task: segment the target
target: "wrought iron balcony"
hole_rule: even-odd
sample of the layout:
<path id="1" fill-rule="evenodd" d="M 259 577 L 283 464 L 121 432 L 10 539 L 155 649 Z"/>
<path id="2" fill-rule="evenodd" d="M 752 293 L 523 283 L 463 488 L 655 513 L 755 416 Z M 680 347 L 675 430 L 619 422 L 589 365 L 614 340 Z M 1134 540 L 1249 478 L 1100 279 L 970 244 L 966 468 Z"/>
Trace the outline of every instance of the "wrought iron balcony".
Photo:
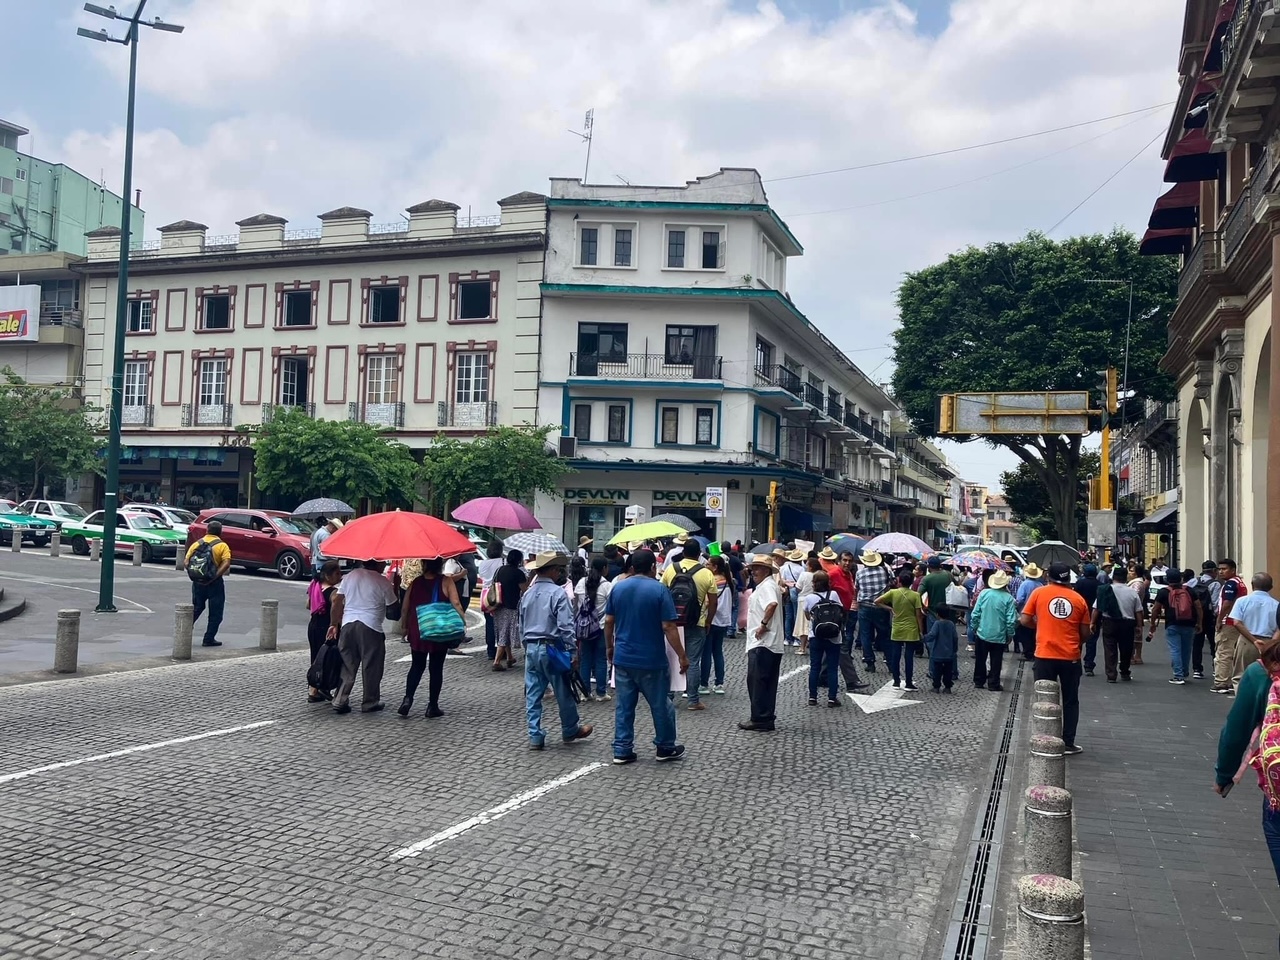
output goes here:
<path id="1" fill-rule="evenodd" d="M 233 404 L 184 404 L 182 410 L 182 427 L 228 427 L 232 425 L 233 417 Z"/>
<path id="2" fill-rule="evenodd" d="M 152 427 L 154 423 L 154 404 L 139 404 L 137 405 L 126 405 L 121 408 L 121 421 L 122 427 Z"/>
<path id="3" fill-rule="evenodd" d="M 458 403 L 438 402 L 438 426 L 452 428 L 485 429 L 496 426 L 498 422 L 497 402 L 488 402 Z"/>
<path id="4" fill-rule="evenodd" d="M 1179 279 L 1178 295 L 1180 301 L 1187 299 L 1194 286 L 1204 275 L 1207 269 L 1219 269 L 1220 245 L 1218 235 L 1210 232 L 1204 232 L 1192 248 L 1185 256 Z"/>
<path id="5" fill-rule="evenodd" d="M 616 379 L 717 380 L 722 379 L 722 357 L 709 355 L 672 359 L 662 354 L 628 354 L 624 357 L 602 357 L 598 354 L 572 353 L 570 357 L 570 376 Z"/>
<path id="6" fill-rule="evenodd" d="M 405 420 L 405 406 L 404 402 L 392 403 L 372 403 L 355 401 L 349 403 L 349 420 L 392 429 L 404 428 Z"/>
<path id="7" fill-rule="evenodd" d="M 826 408 L 827 416 L 839 423 L 843 421 L 843 401 L 827 397 Z"/>
<path id="8" fill-rule="evenodd" d="M 272 422 L 278 414 L 294 411 L 303 412 L 307 417 L 315 419 L 315 403 L 289 404 L 281 403 L 279 404 L 264 404 L 262 408 L 262 423 L 267 424 Z"/>
<path id="9" fill-rule="evenodd" d="M 822 388 L 806 382 L 803 386 L 803 398 L 806 403 L 820 411 L 824 410 L 825 398 Z"/>
<path id="10" fill-rule="evenodd" d="M 782 365 L 771 365 L 763 367 L 757 366 L 755 372 L 757 386 L 775 386 L 780 387 L 795 396 L 800 398 L 802 391 L 802 382 L 797 373 Z"/>
<path id="11" fill-rule="evenodd" d="M 1163 430 L 1167 431 L 1167 440 L 1176 443 L 1177 403 L 1159 403 L 1154 405 L 1153 410 L 1134 426 L 1133 439 L 1140 444 L 1148 441 Z"/>

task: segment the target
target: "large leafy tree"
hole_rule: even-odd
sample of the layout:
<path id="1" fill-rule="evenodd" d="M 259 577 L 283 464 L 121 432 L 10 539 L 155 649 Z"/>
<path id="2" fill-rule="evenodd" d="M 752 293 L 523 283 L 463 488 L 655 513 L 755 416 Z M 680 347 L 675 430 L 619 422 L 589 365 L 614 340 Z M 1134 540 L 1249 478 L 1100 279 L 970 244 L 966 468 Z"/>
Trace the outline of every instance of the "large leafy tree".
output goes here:
<path id="1" fill-rule="evenodd" d="M 939 394 L 966 391 L 1090 390 L 1097 406 L 1100 374 L 1108 365 L 1123 366 L 1132 279 L 1132 329 L 1129 339 L 1131 404 L 1146 398 L 1172 399 L 1174 385 L 1158 368 L 1167 343 L 1166 321 L 1176 302 L 1176 267 L 1170 257 L 1140 257 L 1134 236 L 1120 229 L 1109 234 L 1076 237 L 1058 242 L 1034 233 L 1020 241 L 968 248 L 905 278 L 897 296 L 901 323 L 895 334 L 894 394 L 921 435 L 937 436 L 936 408 Z M 1082 449 L 1080 436 L 1027 435 L 982 438 L 988 443 L 1013 451 L 1045 489 L 1055 530 L 1076 530 Z M 954 436 L 961 443 L 977 440 L 975 436 Z"/>
<path id="2" fill-rule="evenodd" d="M 325 495 L 354 503 L 365 497 L 375 502 L 409 507 L 414 499 L 419 467 L 407 446 L 389 439 L 380 428 L 363 423 L 314 419 L 301 410 L 279 408 L 271 420 L 256 430 L 253 443 L 257 484 L 264 491 L 297 501 Z"/>
<path id="3" fill-rule="evenodd" d="M 1085 537 L 1088 488 L 1083 478 L 1097 476 L 1100 470 L 1100 456 L 1098 450 L 1086 450 L 1081 453 L 1079 469 L 1081 480 L 1078 486 L 1076 506 L 1077 524 L 1069 531 L 1060 530 L 1056 525 L 1046 487 L 1027 463 L 1020 463 L 1015 469 L 1002 473 L 1000 478 L 1004 494 L 1012 511 L 1014 519 L 1034 533 L 1037 540 L 1060 539 L 1071 544 Z"/>
<path id="4" fill-rule="evenodd" d="M 0 373 L 0 474 L 16 496 L 39 495 L 44 483 L 101 469 L 103 440 L 99 434 L 99 409 L 84 406 L 69 390 L 29 383 L 6 366 Z"/>
<path id="5" fill-rule="evenodd" d="M 474 439 L 467 440 L 441 435 L 424 454 L 423 475 L 429 507 L 433 513 L 442 516 L 461 503 L 476 497 L 499 496 L 525 501 L 537 492 L 554 493 L 558 479 L 569 469 L 550 447 L 547 439 L 559 426 L 542 426 L 497 427 Z"/>

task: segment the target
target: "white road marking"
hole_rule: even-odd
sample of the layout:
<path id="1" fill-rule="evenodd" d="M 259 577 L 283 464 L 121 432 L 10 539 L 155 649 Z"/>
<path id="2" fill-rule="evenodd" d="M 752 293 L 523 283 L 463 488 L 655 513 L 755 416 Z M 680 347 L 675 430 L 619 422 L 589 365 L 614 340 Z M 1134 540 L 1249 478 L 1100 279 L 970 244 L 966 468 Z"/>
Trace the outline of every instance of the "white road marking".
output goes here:
<path id="1" fill-rule="evenodd" d="M 780 676 L 779 683 L 785 682 L 794 677 L 807 673 L 810 669 L 808 665 L 798 667 Z"/>
<path id="2" fill-rule="evenodd" d="M 0 784 L 16 781 L 41 774 L 81 765 L 159 749 L 260 728 L 279 723 L 279 720 L 265 720 L 239 726 L 201 733 L 154 743 L 140 745 L 106 753 L 47 765 L 7 774 L 0 774 Z"/>
<path id="3" fill-rule="evenodd" d="M 420 841 L 392 853 L 389 858 L 394 861 L 415 857 L 476 827 L 495 821 L 557 789 L 606 766 L 605 762 L 593 762 L 555 779 L 549 781 Z"/>
<path id="4" fill-rule="evenodd" d="M 445 657 L 457 659 L 463 655 L 471 654 L 488 649 L 487 645 L 483 643 L 481 644 L 458 648 L 457 651 L 448 653 Z M 412 655 L 396 658 L 395 663 L 409 663 L 412 659 Z"/>
<path id="5" fill-rule="evenodd" d="M 100 592 L 96 589 L 77 587 L 66 583 L 6 573 L 0 574 L 0 579 L 9 579 L 21 582 L 25 582 L 95 594 Z M 138 608 L 140 612 L 151 614 L 156 612 L 145 605 L 115 594 L 114 600 L 130 604 Z"/>
<path id="6" fill-rule="evenodd" d="M 855 694 L 847 694 L 853 702 L 868 714 L 914 705 L 919 705 L 920 701 L 901 699 L 906 691 L 887 683 L 871 695 Z"/>

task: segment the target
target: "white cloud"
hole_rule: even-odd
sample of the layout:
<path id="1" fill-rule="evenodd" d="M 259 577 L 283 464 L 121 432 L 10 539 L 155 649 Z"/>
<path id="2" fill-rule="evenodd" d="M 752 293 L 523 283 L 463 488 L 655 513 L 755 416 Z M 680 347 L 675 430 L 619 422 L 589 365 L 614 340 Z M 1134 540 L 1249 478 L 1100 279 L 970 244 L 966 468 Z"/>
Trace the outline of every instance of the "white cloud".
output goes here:
<path id="1" fill-rule="evenodd" d="M 188 27 L 183 36 L 149 36 L 139 64 L 143 90 L 187 112 L 189 136 L 151 127 L 141 111 L 135 176 L 152 226 L 187 217 L 231 233 L 234 220 L 269 209 L 306 226 L 315 214 L 343 204 L 365 205 L 386 221 L 410 204 L 434 196 L 491 212 L 496 198 L 521 189 L 545 190 L 548 176 L 580 175 L 584 148 L 566 129 L 579 127 L 586 107 L 596 107 L 593 181 L 681 182 L 725 165 L 755 165 L 766 179 L 945 149 L 1135 109 L 1173 99 L 1180 19 L 1164 0 L 1074 0 L 1069 4 L 1012 0 L 954 0 L 949 27 L 936 38 L 919 34 L 909 9 L 893 0 L 822 23 L 786 19 L 772 3 L 737 11 L 725 0 L 619 0 L 589 7 L 567 0 L 522 4 L 490 0 L 452 4 L 406 0 L 316 0 L 300 3 L 223 0 L 218 3 L 156 4 L 159 13 Z M 1163 110 L 1096 142 L 1006 175 L 916 200 L 821 216 L 796 217 L 792 224 L 808 252 L 791 270 L 791 293 L 806 312 L 849 350 L 887 343 L 893 322 L 893 294 L 903 272 L 935 261 L 958 247 L 1047 228 L 1136 151 L 1168 118 Z M 772 202 L 784 216 L 865 204 L 967 180 L 1078 143 L 1126 120 L 1009 146 L 858 172 L 767 184 Z M 1159 186 L 1155 147 L 1070 221 L 1063 232 L 1141 224 Z M 120 131 L 104 128 L 76 133 L 65 144 L 68 163 L 119 177 Z M 966 469 L 994 483 L 989 463 L 1006 460 L 970 445 L 960 453 Z M 870 371 L 885 353 L 852 353 Z"/>

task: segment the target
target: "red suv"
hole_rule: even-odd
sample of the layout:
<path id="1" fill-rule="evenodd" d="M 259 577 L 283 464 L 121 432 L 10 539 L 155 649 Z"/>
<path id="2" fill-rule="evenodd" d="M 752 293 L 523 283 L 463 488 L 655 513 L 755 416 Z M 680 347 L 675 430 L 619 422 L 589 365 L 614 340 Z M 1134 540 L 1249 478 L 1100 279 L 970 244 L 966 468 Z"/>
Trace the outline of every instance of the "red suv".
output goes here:
<path id="1" fill-rule="evenodd" d="M 222 524 L 221 538 L 232 551 L 232 565 L 250 569 L 273 567 L 283 579 L 296 580 L 308 574 L 311 567 L 310 544 L 311 526 L 304 521 L 300 521 L 281 511 L 239 509 L 230 508 L 203 510 L 195 522 L 190 524 L 187 537 L 188 546 L 207 534 L 209 522 L 217 520 Z"/>

